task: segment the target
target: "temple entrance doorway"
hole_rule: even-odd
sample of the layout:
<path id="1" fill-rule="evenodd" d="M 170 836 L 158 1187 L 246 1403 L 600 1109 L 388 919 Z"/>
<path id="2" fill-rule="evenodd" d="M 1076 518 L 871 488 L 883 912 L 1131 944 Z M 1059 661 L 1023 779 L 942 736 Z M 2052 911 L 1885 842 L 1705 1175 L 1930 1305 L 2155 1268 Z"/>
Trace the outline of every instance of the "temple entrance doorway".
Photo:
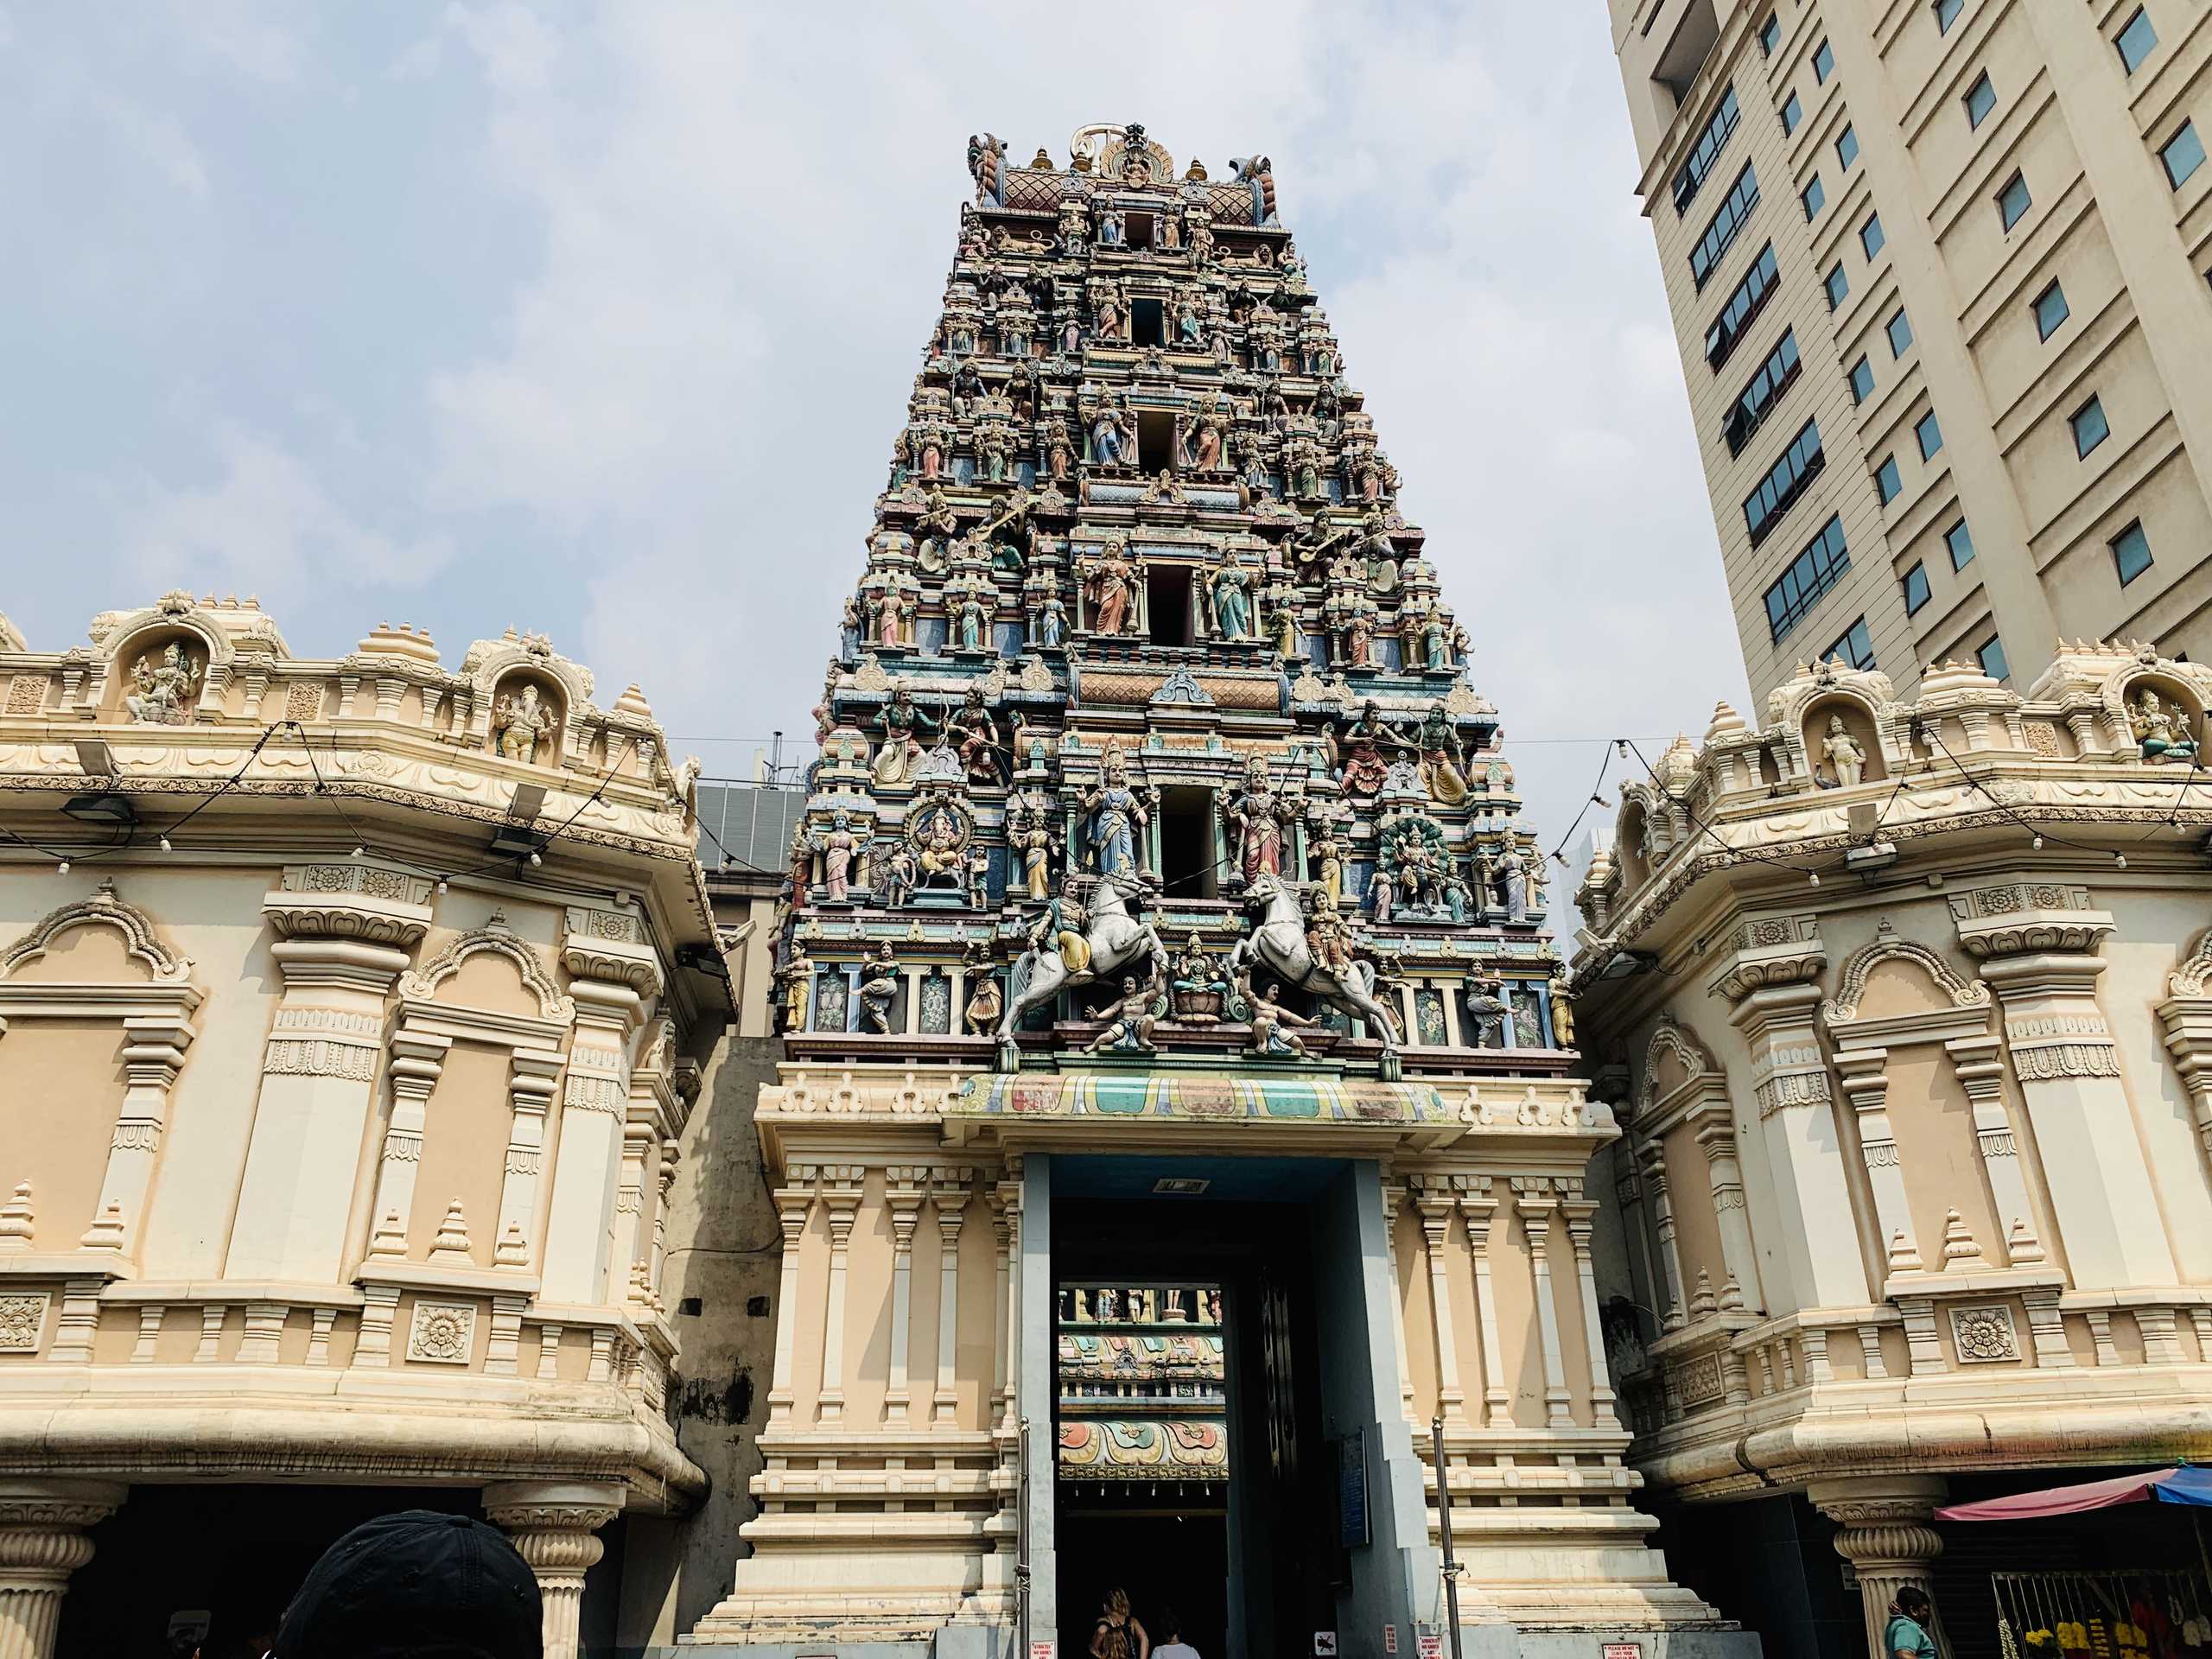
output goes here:
<path id="1" fill-rule="evenodd" d="M 1052 1237 L 1054 1288 L 1054 1517 L 1057 1630 L 1062 1659 L 1084 1659 L 1107 1598 L 1119 1588 L 1156 1644 L 1173 1624 L 1205 1659 L 1311 1651 L 1313 1632 L 1334 1628 L 1338 1596 L 1351 1567 L 1341 1543 L 1338 1461 L 1328 1437 L 1348 1429 L 1327 1413 L 1318 1351 L 1315 1260 L 1321 1252 L 1350 1249 L 1315 1201 L 1351 1166 L 1332 1159 L 1055 1158 Z"/>

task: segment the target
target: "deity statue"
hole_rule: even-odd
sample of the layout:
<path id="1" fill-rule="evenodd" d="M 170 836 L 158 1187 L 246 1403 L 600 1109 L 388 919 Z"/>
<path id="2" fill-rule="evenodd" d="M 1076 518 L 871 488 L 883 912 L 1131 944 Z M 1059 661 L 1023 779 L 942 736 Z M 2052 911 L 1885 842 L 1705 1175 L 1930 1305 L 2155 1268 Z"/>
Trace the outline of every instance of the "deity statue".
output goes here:
<path id="1" fill-rule="evenodd" d="M 1548 983 L 1548 1002 L 1554 1047 L 1568 1050 L 1574 1046 L 1574 1027 L 1569 984 L 1563 972 L 1555 970 Z"/>
<path id="2" fill-rule="evenodd" d="M 1020 857 L 1025 895 L 1033 902 L 1045 902 L 1050 898 L 1050 857 L 1054 838 L 1041 796 L 1033 804 L 1025 801 L 1017 812 L 1010 815 L 1008 842 L 1010 851 Z"/>
<path id="3" fill-rule="evenodd" d="M 787 852 L 789 891 L 786 904 L 794 909 L 805 902 L 811 883 L 814 852 L 811 836 L 803 820 L 794 825 L 792 837 Z"/>
<path id="4" fill-rule="evenodd" d="M 970 909 L 982 910 L 988 908 L 988 883 L 990 863 L 988 850 L 979 842 L 971 842 L 966 858 L 967 900 Z"/>
<path id="5" fill-rule="evenodd" d="M 1834 771 L 1836 785 L 1844 787 L 1856 785 L 1862 780 L 1866 760 L 1865 749 L 1847 733 L 1840 715 L 1831 715 L 1821 753 Z"/>
<path id="6" fill-rule="evenodd" d="M 1265 590 L 1268 607 L 1265 615 L 1266 634 L 1275 653 L 1286 660 L 1296 659 L 1303 654 L 1296 588 L 1285 582 L 1277 582 Z"/>
<path id="7" fill-rule="evenodd" d="M 1125 218 L 1122 210 L 1109 202 L 1102 207 L 1097 216 L 1096 245 L 1101 248 L 1118 248 L 1125 245 Z"/>
<path id="8" fill-rule="evenodd" d="M 779 1007 L 779 1027 L 785 1033 L 804 1031 L 811 994 L 814 966 L 805 951 L 804 944 L 794 939 L 788 960 L 778 972 L 783 992 Z"/>
<path id="9" fill-rule="evenodd" d="M 1503 1027 L 1514 1011 L 1503 996 L 1503 981 L 1495 976 L 1478 975 L 1470 979 L 1462 1003 L 1472 1030 L 1471 1047 L 1491 1048 L 1503 1047 Z"/>
<path id="10" fill-rule="evenodd" d="M 1198 299 L 1192 292 L 1186 290 L 1175 301 L 1174 333 L 1177 345 L 1196 350 L 1204 345 L 1205 318 Z"/>
<path id="11" fill-rule="evenodd" d="M 891 943 L 885 941 L 868 964 L 868 976 L 857 989 L 866 1029 L 880 1034 L 892 1034 L 891 1015 L 903 982 Z"/>
<path id="12" fill-rule="evenodd" d="M 1283 826 L 1293 816 L 1293 809 L 1274 787 L 1266 757 L 1255 753 L 1246 760 L 1242 781 L 1225 796 L 1221 813 L 1231 836 L 1231 857 L 1243 881 L 1249 884 L 1262 873 L 1280 876 L 1282 868 Z"/>
<path id="13" fill-rule="evenodd" d="M 941 487 L 932 487 L 926 494 L 924 512 L 915 526 L 917 536 L 917 563 L 923 570 L 934 575 L 949 568 L 950 543 L 959 536 L 958 513 L 948 502 Z"/>
<path id="14" fill-rule="evenodd" d="M 1171 989 L 1178 995 L 1178 1018 L 1184 1014 L 1183 998 L 1218 997 L 1229 988 L 1215 958 L 1205 950 L 1200 934 L 1194 929 L 1188 933 L 1183 950 L 1171 963 Z"/>
<path id="15" fill-rule="evenodd" d="M 1350 667 L 1371 666 L 1371 639 L 1377 614 L 1370 602 L 1362 601 L 1352 609 L 1347 619 L 1344 630 L 1345 661 Z"/>
<path id="16" fill-rule="evenodd" d="M 1075 877 L 1071 872 L 1064 877 L 1059 893 L 1052 897 L 1027 931 L 1027 941 L 1032 950 L 1055 950 L 1071 975 L 1087 971 L 1090 965 L 1090 951 L 1084 931 L 1089 916 L 1080 901 Z"/>
<path id="17" fill-rule="evenodd" d="M 861 844 L 851 827 L 849 814 L 841 808 L 836 814 L 830 830 L 819 832 L 812 838 L 812 850 L 822 855 L 826 900 L 833 904 L 847 901 L 852 865 Z"/>
<path id="18" fill-rule="evenodd" d="M 1332 908 L 1340 907 L 1344 895 L 1344 846 L 1337 837 L 1334 823 L 1325 820 L 1318 826 L 1316 838 L 1308 844 L 1308 855 L 1317 887 L 1317 904 L 1324 898 Z"/>
<path id="19" fill-rule="evenodd" d="M 878 644 L 885 647 L 901 648 L 911 646 L 914 642 L 915 601 L 893 584 L 887 586 L 873 603 Z"/>
<path id="20" fill-rule="evenodd" d="M 1231 439 L 1232 453 L 1242 480 L 1255 498 L 1265 499 L 1272 494 L 1272 480 L 1262 442 L 1256 433 L 1240 429 L 1233 433 Z"/>
<path id="21" fill-rule="evenodd" d="M 1376 924 L 1387 924 L 1390 919 L 1395 897 L 1395 884 L 1392 869 L 1387 861 L 1377 859 L 1368 883 L 1366 903 Z"/>
<path id="22" fill-rule="evenodd" d="M 1003 143 L 991 134 L 972 135 L 968 142 L 967 164 L 976 186 L 976 205 L 1004 207 L 1007 161 Z"/>
<path id="23" fill-rule="evenodd" d="M 1343 759 L 1339 777 L 1348 794 L 1370 798 L 1379 793 L 1388 775 L 1389 752 L 1407 750 L 1411 747 L 1381 720 L 1378 704 L 1371 699 L 1364 702 L 1360 717 L 1342 738 Z"/>
<path id="24" fill-rule="evenodd" d="M 972 589 L 963 594 L 957 607 L 958 650 L 980 651 L 985 646 L 984 634 L 989 621 L 990 611 Z"/>
<path id="25" fill-rule="evenodd" d="M 1471 892 L 1456 860 L 1452 862 L 1446 880 L 1444 895 L 1450 918 L 1454 924 L 1465 924 L 1474 909 Z"/>
<path id="26" fill-rule="evenodd" d="M 2194 761 L 2199 750 L 2179 709 L 2160 699 L 2157 692 L 2146 686 L 2128 706 L 2131 731 L 2138 742 L 2140 758 L 2146 761 Z"/>
<path id="27" fill-rule="evenodd" d="M 887 853 L 882 855 L 882 867 L 874 878 L 875 898 L 884 909 L 901 908 L 909 902 L 917 878 L 917 865 L 912 853 L 903 841 L 893 844 Z"/>
<path id="28" fill-rule="evenodd" d="M 910 825 L 909 838 L 914 843 L 916 861 L 922 887 L 959 886 L 964 874 L 967 836 L 963 821 L 950 807 L 940 804 L 926 810 L 918 823 Z"/>
<path id="29" fill-rule="evenodd" d="M 1440 606 L 1433 603 L 1422 612 L 1421 645 L 1423 665 L 1429 671 L 1445 671 L 1452 667 L 1451 645 L 1446 626 L 1448 613 Z"/>
<path id="30" fill-rule="evenodd" d="M 1136 877 L 1141 873 L 1136 838 L 1148 823 L 1152 794 L 1148 788 L 1132 788 L 1128 783 L 1125 757 L 1118 743 L 1108 747 L 1103 758 L 1101 779 L 1083 791 L 1078 802 L 1089 818 L 1089 840 L 1096 870 L 1102 876 Z"/>
<path id="31" fill-rule="evenodd" d="M 987 1037 L 990 1035 L 999 1022 L 1003 1010 L 1001 994 L 996 975 L 987 972 L 969 979 L 969 988 L 962 1021 L 972 1037 Z"/>
<path id="32" fill-rule="evenodd" d="M 995 483 L 1007 481 L 1011 455 L 1011 435 L 1002 423 L 995 422 L 983 425 L 979 430 L 976 440 L 984 481 Z"/>
<path id="33" fill-rule="evenodd" d="M 1518 923 L 1527 919 L 1529 886 L 1524 861 L 1516 849 L 1509 842 L 1491 865 L 1491 880 L 1499 899 L 1506 907 L 1508 921 Z"/>
<path id="34" fill-rule="evenodd" d="M 1065 419 L 1055 416 L 1048 423 L 1042 447 L 1047 475 L 1054 481 L 1065 481 L 1075 461 L 1071 442 Z"/>
<path id="35" fill-rule="evenodd" d="M 1284 1008 L 1277 1000 L 1280 989 L 1271 982 L 1264 982 L 1256 987 L 1250 998 L 1251 1052 L 1266 1058 L 1303 1058 L 1306 1052 L 1301 1040 L 1287 1027 L 1310 1027 L 1313 1021 Z"/>
<path id="36" fill-rule="evenodd" d="M 1464 748 L 1441 700 L 1433 702 L 1415 738 L 1421 779 L 1433 800 L 1442 805 L 1455 805 L 1465 799 L 1467 792 Z"/>
<path id="37" fill-rule="evenodd" d="M 1034 633 L 1039 644 L 1046 649 L 1057 650 L 1065 646 L 1067 625 L 1066 607 L 1056 591 L 1048 594 L 1037 607 Z"/>
<path id="38" fill-rule="evenodd" d="M 974 405 L 985 397 L 988 390 L 976 364 L 963 360 L 953 371 L 949 386 L 955 412 L 964 416 L 970 412 Z"/>
<path id="39" fill-rule="evenodd" d="M 939 423 L 930 421 L 911 425 L 907 431 L 907 457 L 917 475 L 925 482 L 932 482 L 943 477 L 948 435 L 946 429 Z"/>
<path id="40" fill-rule="evenodd" d="M 1104 341 L 1124 342 L 1128 340 L 1130 315 L 1128 304 L 1118 284 L 1109 280 L 1093 284 L 1093 334 L 1096 338 Z"/>
<path id="41" fill-rule="evenodd" d="M 1138 567 L 1128 557 L 1126 543 L 1117 536 L 1107 541 L 1100 555 L 1085 562 L 1080 572 L 1087 585 L 1092 630 L 1101 634 L 1116 635 L 1137 632 L 1134 605 Z"/>
<path id="42" fill-rule="evenodd" d="M 518 695 L 502 695 L 496 702 L 492 723 L 497 753 L 505 760 L 525 762 L 533 761 L 539 743 L 551 736 L 558 724 L 552 707 L 542 700 L 535 684 L 524 683 Z M 145 660 L 138 665 L 140 693 L 126 701 L 135 719 L 175 723 L 175 715 L 148 713 L 143 709 L 177 709 L 194 680 L 189 675 L 179 680 L 173 658 L 177 648 L 173 642 L 165 653 L 163 668 L 157 671 L 150 683 L 144 677 Z"/>
<path id="43" fill-rule="evenodd" d="M 914 704 L 911 690 L 902 684 L 894 690 L 891 702 L 880 712 L 877 723 L 885 736 L 872 769 L 873 781 L 878 785 L 894 787 L 908 783 L 923 750 L 920 735 L 938 732 L 940 723 Z"/>
<path id="44" fill-rule="evenodd" d="M 1063 199 L 1059 210 L 1058 238 L 1059 251 L 1065 256 L 1079 256 L 1088 243 L 1088 220 L 1082 203 L 1078 199 Z"/>
<path id="45" fill-rule="evenodd" d="M 1134 461 L 1136 446 L 1135 422 L 1124 400 L 1118 397 L 1100 399 L 1086 415 L 1091 440 L 1092 461 L 1101 467 L 1121 467 Z"/>
<path id="46" fill-rule="evenodd" d="M 1318 963 L 1339 976 L 1351 974 L 1352 968 L 1352 939 L 1349 924 L 1325 894 L 1318 893 L 1306 930 L 1306 945 Z"/>
<path id="47" fill-rule="evenodd" d="M 1001 746 L 999 730 L 988 707 L 982 687 L 970 685 L 962 706 L 946 722 L 946 735 L 959 754 L 969 781 L 994 786 L 1006 780 L 1001 769 Z"/>
<path id="48" fill-rule="evenodd" d="M 1251 571 L 1226 556 L 1211 574 L 1209 582 L 1218 638 L 1228 640 L 1243 640 L 1251 637 Z"/>
<path id="49" fill-rule="evenodd" d="M 1088 1046 L 1088 1052 L 1112 1049 L 1147 1053 L 1154 1052 L 1152 1038 L 1157 1021 L 1149 1011 L 1154 995 L 1149 986 L 1141 987 L 1133 976 L 1123 977 L 1121 999 L 1103 1011 L 1092 1007 L 1090 1016 L 1107 1021 L 1106 1028 Z"/>

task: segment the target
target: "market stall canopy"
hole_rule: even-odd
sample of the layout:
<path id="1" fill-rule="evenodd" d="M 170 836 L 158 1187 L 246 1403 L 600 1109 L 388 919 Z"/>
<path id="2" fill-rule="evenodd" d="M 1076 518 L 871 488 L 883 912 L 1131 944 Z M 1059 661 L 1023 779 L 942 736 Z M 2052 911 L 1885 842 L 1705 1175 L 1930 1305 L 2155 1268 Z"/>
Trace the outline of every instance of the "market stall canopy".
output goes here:
<path id="1" fill-rule="evenodd" d="M 1934 1512 L 1936 1519 L 1950 1521 L 1991 1521 L 2026 1519 L 2087 1511 L 2136 1503 L 2153 1502 L 2212 1507 L 2212 1467 L 2185 1465 L 2012 1495 L 2008 1497 L 1940 1508 Z"/>

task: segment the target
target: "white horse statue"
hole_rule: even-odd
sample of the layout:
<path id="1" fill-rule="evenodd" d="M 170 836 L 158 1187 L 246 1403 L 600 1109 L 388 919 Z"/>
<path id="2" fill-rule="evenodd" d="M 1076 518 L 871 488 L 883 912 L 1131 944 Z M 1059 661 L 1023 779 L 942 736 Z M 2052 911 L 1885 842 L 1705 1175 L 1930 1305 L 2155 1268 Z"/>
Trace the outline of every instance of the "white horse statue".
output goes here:
<path id="1" fill-rule="evenodd" d="M 1403 1040 L 1392 1011 L 1376 996 L 1376 971 L 1372 963 L 1359 961 L 1343 975 L 1317 961 L 1306 941 L 1304 921 L 1297 893 L 1273 874 L 1263 871 L 1254 879 L 1245 893 L 1248 906 L 1265 911 L 1262 918 L 1231 950 L 1229 964 L 1231 977 L 1256 965 L 1260 971 L 1351 1016 L 1359 1018 L 1382 1036 L 1386 1050 L 1395 1049 Z"/>
<path id="2" fill-rule="evenodd" d="M 1088 925 L 1084 936 L 1090 958 L 1086 968 L 1071 971 L 1057 947 L 1028 949 L 1014 963 L 1006 1011 L 997 1033 L 1003 1065 L 1010 1052 L 1020 1022 L 1029 1010 L 1050 1002 L 1063 988 L 1108 980 L 1136 963 L 1146 963 L 1147 975 L 1157 982 L 1167 972 L 1168 953 L 1154 926 L 1129 912 L 1128 900 L 1141 890 L 1136 881 L 1118 874 L 1099 878 L 1087 897 Z"/>

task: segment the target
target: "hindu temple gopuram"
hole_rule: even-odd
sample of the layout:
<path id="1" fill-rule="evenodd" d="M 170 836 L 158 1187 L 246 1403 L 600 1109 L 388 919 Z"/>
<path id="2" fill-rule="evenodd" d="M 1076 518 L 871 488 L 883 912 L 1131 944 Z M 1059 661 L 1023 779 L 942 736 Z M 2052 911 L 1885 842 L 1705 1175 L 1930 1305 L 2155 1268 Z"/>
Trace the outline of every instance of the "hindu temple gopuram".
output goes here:
<path id="1" fill-rule="evenodd" d="M 785 1058 L 756 1115 L 783 1242 L 768 1414 L 732 1592 L 690 1637 L 699 1643 L 935 1643 L 938 1654 L 1002 1652 L 1010 1633 L 1078 1655 L 1117 1588 L 1211 1655 L 1412 1652 L 1447 1618 L 1438 1497 L 1448 1492 L 1468 1652 L 1553 1655 L 1663 1633 L 1673 1656 L 1747 1650 L 1751 1642 L 1669 1578 L 1649 1535 L 1604 1358 L 1585 1167 L 1618 1129 L 1576 1077 L 1540 854 L 1521 821 L 1497 709 L 1476 691 L 1442 565 L 1466 574 L 1480 550 L 1427 546 L 1256 156 L 1216 177 L 1132 125 L 1082 129 L 1065 163 L 976 137 L 940 321 L 926 343 L 835 641 L 776 958 Z"/>

